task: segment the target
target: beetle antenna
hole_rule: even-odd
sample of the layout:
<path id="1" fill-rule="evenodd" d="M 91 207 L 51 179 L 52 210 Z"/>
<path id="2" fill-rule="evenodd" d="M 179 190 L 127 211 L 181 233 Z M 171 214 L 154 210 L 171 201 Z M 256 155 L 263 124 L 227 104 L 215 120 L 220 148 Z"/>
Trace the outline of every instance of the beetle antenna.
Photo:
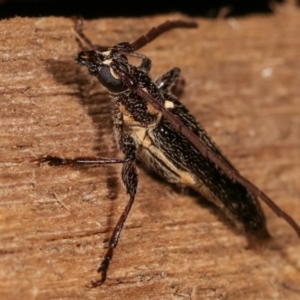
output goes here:
<path id="1" fill-rule="evenodd" d="M 172 21 L 168 20 L 162 24 L 157 27 L 153 27 L 146 35 L 143 35 L 131 44 L 133 48 L 133 52 L 143 47 L 155 39 L 160 35 L 166 32 L 175 28 L 194 28 L 198 27 L 198 23 L 194 22 L 179 20 L 174 20 Z"/>

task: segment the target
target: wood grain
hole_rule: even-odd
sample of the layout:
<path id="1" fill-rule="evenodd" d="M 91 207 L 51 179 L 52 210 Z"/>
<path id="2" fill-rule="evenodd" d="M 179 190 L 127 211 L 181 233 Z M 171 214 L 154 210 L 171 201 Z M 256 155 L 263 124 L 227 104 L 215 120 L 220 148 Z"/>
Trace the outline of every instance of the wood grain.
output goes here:
<path id="1" fill-rule="evenodd" d="M 119 242 L 105 285 L 96 289 L 85 287 L 98 276 L 96 270 L 105 252 L 106 242 L 127 200 L 125 192 L 119 178 L 119 167 L 86 168 L 55 168 L 45 165 L 38 166 L 30 160 L 45 155 L 54 155 L 67 157 L 96 155 L 110 157 L 120 156 L 112 132 L 109 98 L 105 90 L 85 70 L 73 62 L 80 49 L 75 39 L 72 21 L 66 18 L 15 18 L 1 21 L 0 44 L 0 91 L 1 95 L 0 126 L 0 299 L 122 299 L 300 299 L 300 242 L 293 230 L 263 205 L 274 242 L 261 251 L 248 250 L 244 235 L 236 232 L 214 209 L 193 195 L 181 192 L 140 170 L 140 181 L 138 195 Z M 174 66 L 180 67 L 186 83 L 182 101 L 204 126 L 223 151 L 241 172 L 269 195 L 283 209 L 300 223 L 300 100 L 300 42 L 299 38 L 300 12 L 296 10 L 283 10 L 272 16 L 259 15 L 245 18 L 212 21 L 196 18 L 200 26 L 197 30 L 175 30 L 164 35 L 140 51 L 152 58 L 154 78 Z M 85 22 L 86 33 L 97 44 L 111 45 L 123 41 L 131 41 L 152 27 L 180 15 L 164 15 L 142 19 L 102 19 Z"/>

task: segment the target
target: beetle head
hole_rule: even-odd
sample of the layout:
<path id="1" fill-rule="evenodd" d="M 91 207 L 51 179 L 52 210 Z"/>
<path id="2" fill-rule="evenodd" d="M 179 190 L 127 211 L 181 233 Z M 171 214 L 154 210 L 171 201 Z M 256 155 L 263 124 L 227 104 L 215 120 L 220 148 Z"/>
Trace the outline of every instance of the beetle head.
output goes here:
<path id="1" fill-rule="evenodd" d="M 97 77 L 100 83 L 104 85 L 109 91 L 114 92 L 120 92 L 126 89 L 126 87 L 122 81 L 119 77 L 113 70 L 111 67 L 112 62 L 121 64 L 121 60 L 124 60 L 124 56 L 110 50 L 104 51 L 103 52 L 92 50 L 90 51 L 84 51 L 79 53 L 77 59 L 76 57 L 76 62 L 87 67 L 90 74 Z"/>

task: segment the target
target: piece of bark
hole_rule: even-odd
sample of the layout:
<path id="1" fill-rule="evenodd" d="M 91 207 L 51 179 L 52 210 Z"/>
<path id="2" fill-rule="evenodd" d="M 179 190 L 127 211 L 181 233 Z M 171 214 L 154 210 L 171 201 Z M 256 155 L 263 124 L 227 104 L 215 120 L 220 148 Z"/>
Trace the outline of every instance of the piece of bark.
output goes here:
<path id="1" fill-rule="evenodd" d="M 102 287 L 94 289 L 87 288 L 91 281 L 100 278 L 96 271 L 105 253 L 107 241 L 118 218 L 127 202 L 127 196 L 120 180 L 120 167 L 82 168 L 56 168 L 45 165 L 39 166 L 29 160 L 45 155 L 53 155 L 66 157 L 85 156 L 121 157 L 113 137 L 109 97 L 104 88 L 81 67 L 76 66 L 74 59 L 80 50 L 75 38 L 72 20 L 64 18 L 16 18 L 1 21 L 0 46 L 1 100 L 0 135 L 1 139 L 0 156 L 0 295 L 2 299 L 201 299 L 269 299 L 273 298 L 298 299 L 300 292 L 300 242 L 293 230 L 264 205 L 269 230 L 274 238 L 274 244 L 261 251 L 247 250 L 245 236 L 236 232 L 215 210 L 192 195 L 180 193 L 167 184 L 139 170 L 140 180 L 136 201 L 126 223 L 108 273 L 108 279 Z M 165 34 L 140 51 L 152 59 L 154 78 L 176 65 L 180 67 L 186 83 L 182 101 L 202 124 L 239 171 L 269 195 L 284 210 L 300 223 L 300 193 L 299 170 L 300 125 L 299 112 L 300 77 L 299 40 L 300 12 L 291 10 L 273 15 L 213 21 L 198 19 L 200 28 L 191 30 L 179 29 Z M 85 33 L 97 44 L 111 45 L 123 41 L 131 41 L 166 20 L 181 17 L 175 14 L 138 19 L 102 19 L 85 22 Z"/>

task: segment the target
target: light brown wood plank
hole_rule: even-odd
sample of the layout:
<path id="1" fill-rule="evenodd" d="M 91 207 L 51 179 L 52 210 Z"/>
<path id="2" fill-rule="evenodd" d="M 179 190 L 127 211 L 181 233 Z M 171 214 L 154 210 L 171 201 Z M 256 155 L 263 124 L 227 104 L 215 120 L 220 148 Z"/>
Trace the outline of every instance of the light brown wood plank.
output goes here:
<path id="1" fill-rule="evenodd" d="M 29 160 L 44 155 L 55 155 L 69 157 L 89 155 L 114 156 L 119 155 L 112 132 L 109 97 L 105 91 L 83 68 L 76 66 L 74 59 L 80 49 L 75 40 L 72 21 L 65 18 L 16 18 L 1 21 L 0 66 L 0 141 L 0 294 L 2 299 L 106 299 L 300 299 L 300 242 L 293 230 L 264 205 L 270 231 L 278 247 L 269 247 L 262 251 L 246 250 L 246 240 L 243 234 L 238 234 L 211 209 L 198 203 L 197 197 L 175 191 L 172 187 L 151 177 L 141 170 L 138 194 L 115 253 L 106 284 L 96 290 L 85 287 L 98 276 L 96 270 L 105 252 L 105 244 L 127 200 L 126 195 L 119 178 L 119 167 L 88 168 L 55 168 L 45 165 L 38 166 Z M 182 101 L 205 127 L 223 151 L 243 174 L 273 198 L 276 203 L 300 223 L 300 117 L 300 54 L 300 11 L 287 9 L 272 16 L 260 15 L 242 18 L 216 21 L 196 19 L 200 26 L 197 30 L 175 30 L 164 35 L 140 51 L 152 59 L 154 78 L 174 66 L 180 67 L 186 83 Z M 86 34 L 97 44 L 112 45 L 121 41 L 130 41 L 167 19 L 178 19 L 179 15 L 163 15 L 144 19 L 102 19 L 85 22 Z"/>

